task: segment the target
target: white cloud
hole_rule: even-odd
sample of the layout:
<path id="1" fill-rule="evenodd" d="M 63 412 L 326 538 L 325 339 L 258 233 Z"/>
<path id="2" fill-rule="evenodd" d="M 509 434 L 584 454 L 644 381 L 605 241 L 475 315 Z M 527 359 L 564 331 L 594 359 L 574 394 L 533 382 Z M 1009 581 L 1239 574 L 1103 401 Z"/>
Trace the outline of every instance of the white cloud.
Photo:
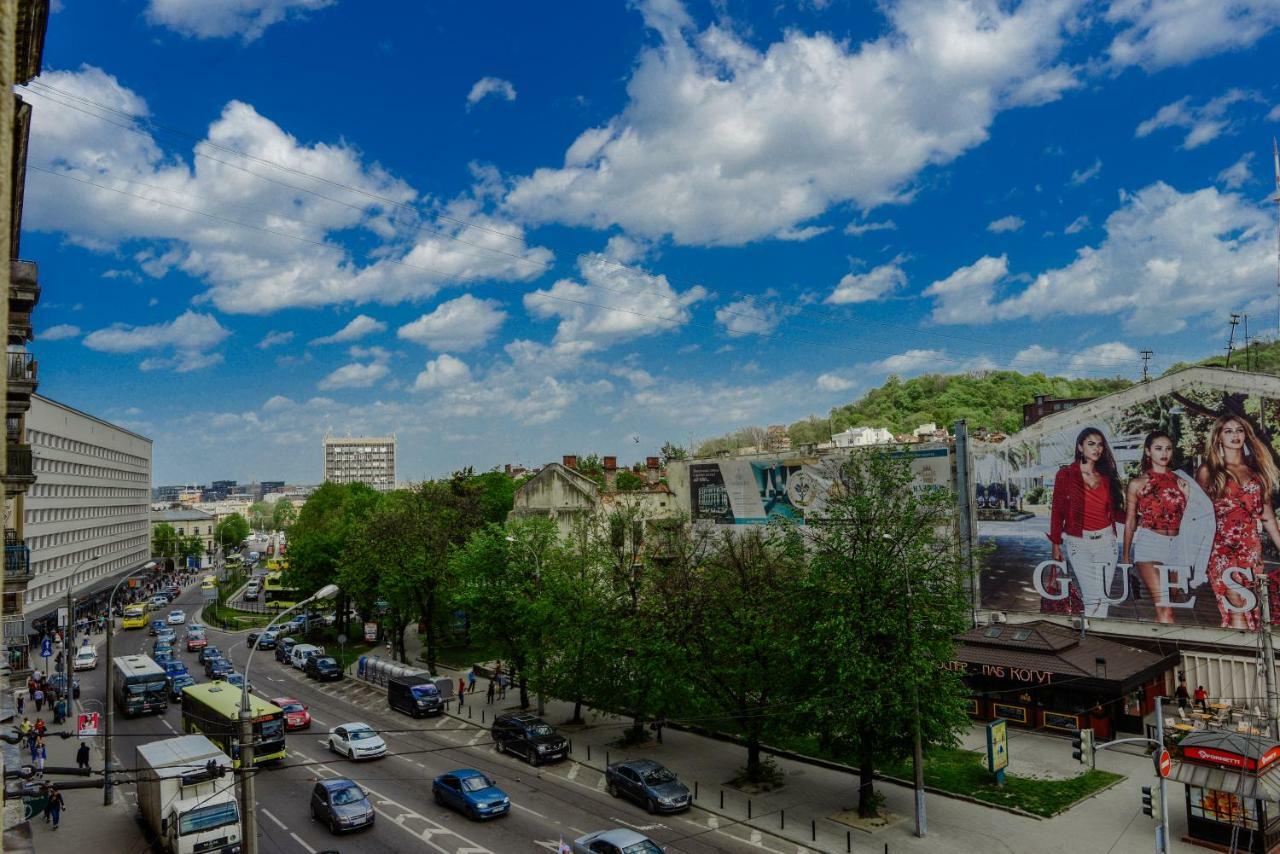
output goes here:
<path id="1" fill-rule="evenodd" d="M 1133 372 L 1140 364 L 1140 356 L 1134 348 L 1122 342 L 1110 342 L 1089 347 L 1073 354 L 1035 344 L 1018 352 L 1010 363 L 1009 368 L 1022 371 L 1040 371 L 1052 375 L 1081 376 L 1090 374 L 1099 375 L 1118 375 Z"/>
<path id="2" fill-rule="evenodd" d="M 837 392 L 846 391 L 853 388 L 857 385 L 857 381 L 831 373 L 823 373 L 817 379 L 816 384 L 820 390 L 828 392 Z"/>
<path id="3" fill-rule="evenodd" d="M 1233 164 L 1218 173 L 1216 180 L 1228 189 L 1235 190 L 1240 188 L 1250 181 L 1251 177 L 1249 166 L 1254 156 L 1254 152 L 1246 152 Z"/>
<path id="4" fill-rule="evenodd" d="M 472 87 L 467 96 L 468 110 L 486 97 L 492 95 L 510 102 L 516 100 L 517 94 L 512 83 L 506 80 L 490 76 L 486 76 L 478 80 Z"/>
<path id="5" fill-rule="evenodd" d="M 811 220 L 836 205 L 854 201 L 863 211 L 908 198 L 912 183 L 925 167 L 948 163 L 985 141 L 996 114 L 1013 107 L 1047 102 L 1079 84 L 1071 70 L 1057 64 L 1065 27 L 1075 14 L 1075 1 L 1009 3 L 909 0 L 885 5 L 889 32 L 858 45 L 793 29 L 762 51 L 719 24 L 696 33 L 682 7 L 671 0 L 652 0 L 638 5 L 660 42 L 642 51 L 628 85 L 627 108 L 601 126 L 585 130 L 567 150 L 562 167 L 540 169 L 516 181 L 505 205 L 534 222 L 554 221 L 602 229 L 618 226 L 628 233 L 690 245 L 735 245 L 771 237 L 801 238 L 813 235 Z"/>
<path id="6" fill-rule="evenodd" d="M 611 373 L 619 377 L 626 379 L 630 384 L 636 388 L 647 388 L 653 386 L 656 382 L 652 375 L 647 371 L 643 369 L 625 366 L 612 368 Z"/>
<path id="7" fill-rule="evenodd" d="M 246 42 L 254 41 L 270 26 L 292 16 L 324 8 L 333 4 L 337 0 L 150 0 L 145 14 L 150 23 L 166 27 L 184 35 L 199 38 L 215 38 L 239 36 Z"/>
<path id="8" fill-rule="evenodd" d="M 290 398 L 282 395 L 274 395 L 265 402 L 262 406 L 263 410 L 269 412 L 276 412 L 294 408 L 298 404 Z"/>
<path id="9" fill-rule="evenodd" d="M 787 314 L 793 313 L 777 303 L 759 302 L 753 294 L 716 309 L 715 320 L 725 327 L 725 332 L 733 338 L 751 334 L 762 335 L 769 335 Z"/>
<path id="10" fill-rule="evenodd" d="M 927 368 L 937 368 L 940 362 L 947 359 L 943 351 L 932 349 L 912 349 L 905 352 L 888 357 L 877 362 L 872 365 L 873 370 L 898 375 L 914 372 Z"/>
<path id="11" fill-rule="evenodd" d="M 37 340 L 46 341 L 54 341 L 77 337 L 81 332 L 80 327 L 70 324 L 59 324 L 48 328 L 37 334 Z"/>
<path id="12" fill-rule="evenodd" d="M 1007 215 L 1007 216 L 994 220 L 987 225 L 987 230 L 993 233 L 1006 233 L 1015 232 L 1021 229 L 1025 224 L 1025 220 L 1015 215 Z"/>
<path id="13" fill-rule="evenodd" d="M 397 334 L 399 338 L 426 346 L 437 351 L 463 352 L 484 346 L 508 316 L 497 300 L 480 300 L 469 294 L 439 304 L 434 310 L 399 328 Z"/>
<path id="14" fill-rule="evenodd" d="M 338 331 L 330 335 L 313 339 L 310 343 L 314 345 L 323 345 L 337 343 L 346 343 L 358 340 L 368 335 L 382 332 L 387 329 L 387 324 L 369 316 L 361 314 L 354 318 Z"/>
<path id="15" fill-rule="evenodd" d="M 1256 102 L 1260 98 L 1254 93 L 1235 88 L 1199 106 L 1191 105 L 1189 96 L 1161 107 L 1151 118 L 1139 123 L 1134 134 L 1141 139 L 1163 128 L 1179 128 L 1188 130 L 1180 147 L 1188 150 L 1196 148 L 1209 142 L 1233 128 L 1233 122 L 1228 113 L 1235 104 L 1246 102 Z"/>
<path id="16" fill-rule="evenodd" d="M 545 249 L 526 246 L 521 226 L 485 210 L 492 200 L 465 196 L 447 202 L 420 198 L 414 189 L 343 142 L 301 142 L 245 102 L 229 101 L 193 150 L 207 156 L 165 150 L 143 127 L 123 128 L 118 115 L 109 123 L 57 103 L 67 96 L 45 97 L 37 88 L 22 91 L 34 104 L 29 164 L 56 173 L 29 172 L 23 225 L 35 230 L 64 233 L 69 241 L 99 253 L 133 255 L 140 271 L 156 278 L 176 269 L 205 283 L 207 290 L 196 298 L 229 313 L 267 314 L 284 308 L 416 301 L 431 297 L 444 287 L 491 281 L 529 281 L 544 273 L 554 256 Z M 40 83 L 136 117 L 147 116 L 147 103 L 113 76 L 86 65 L 78 71 L 46 71 Z M 348 243 L 366 246 L 366 259 L 351 254 Z M 246 159 L 226 153 L 227 147 L 245 153 Z M 149 241 L 143 251 L 134 251 L 138 241 Z M 251 158 L 277 163 L 285 172 Z"/>
<path id="17" fill-rule="evenodd" d="M 1081 215 L 1075 219 L 1065 227 L 1064 232 L 1067 235 L 1074 235 L 1088 228 L 1090 224 L 1090 218 L 1086 215 Z"/>
<path id="18" fill-rule="evenodd" d="M 142 360 L 139 364 L 139 369 L 145 372 L 163 370 L 170 370 L 176 373 L 187 373 L 212 367 L 222 363 L 224 358 L 222 353 L 204 353 L 192 350 L 177 350 L 172 357 L 149 357 Z"/>
<path id="19" fill-rule="evenodd" d="M 944 323 L 980 323 L 1015 319 L 1119 314 L 1130 331 L 1173 334 L 1198 317 L 1220 315 L 1225 306 L 1238 306 L 1274 293 L 1275 258 L 1274 225 L 1270 210 L 1240 196 L 1210 187 L 1184 194 L 1159 181 L 1134 194 L 1122 194 L 1121 206 L 1105 220 L 1105 239 L 1097 245 L 1080 248 L 1071 264 L 1042 272 L 1020 292 L 997 302 L 993 285 L 1007 274 L 1007 259 L 986 258 L 925 290 L 936 299 L 933 320 Z M 974 272 L 985 265 L 985 276 Z"/>
<path id="20" fill-rule="evenodd" d="M 338 368 L 322 379 L 316 386 L 321 390 L 331 390 L 347 388 L 365 388 L 370 387 L 389 373 L 389 369 L 385 362 L 376 361 L 368 364 L 350 363 Z"/>
<path id="21" fill-rule="evenodd" d="M 1117 66 L 1141 65 L 1151 70 L 1188 63 L 1206 56 L 1249 47 L 1280 24 L 1280 4 L 1273 0 L 1147 0 L 1111 0 L 1105 15 L 1107 21 L 1121 28 L 1109 46 L 1110 61 Z"/>
<path id="22" fill-rule="evenodd" d="M 294 331 L 282 331 L 270 330 L 256 346 L 259 349 L 268 349 L 291 342 L 295 336 Z"/>
<path id="23" fill-rule="evenodd" d="M 471 372 L 466 363 L 444 352 L 435 359 L 427 362 L 423 371 L 419 373 L 412 387 L 412 391 L 420 391 L 453 387 L 471 380 Z"/>
<path id="24" fill-rule="evenodd" d="M 897 230 L 896 224 L 892 219 L 878 222 L 853 222 L 846 226 L 844 230 L 845 235 L 860 236 L 866 233 L 884 230 Z"/>
<path id="25" fill-rule="evenodd" d="M 831 304 L 856 304 L 880 300 L 893 291 L 903 287 L 907 281 L 907 276 L 899 265 L 904 258 L 899 257 L 887 264 L 876 267 L 866 273 L 860 274 L 849 273 L 843 276 L 831 294 L 824 301 Z"/>
<path id="26" fill-rule="evenodd" d="M 1280 105 L 1277 105 L 1268 112 L 1266 116 L 1266 120 L 1272 122 L 1280 122 Z"/>
<path id="27" fill-rule="evenodd" d="M 99 352 L 120 353 L 130 353 L 171 347 L 187 351 L 203 351 L 221 344 L 231 333 L 212 316 L 187 311 L 170 322 L 143 326 L 136 326 L 120 323 L 89 333 L 82 341 L 86 347 Z"/>
<path id="28" fill-rule="evenodd" d="M 604 348 L 623 341 L 667 331 L 685 324 L 691 319 L 689 307 L 708 296 L 704 287 L 694 286 L 681 293 L 672 287 L 664 275 L 651 275 L 637 268 L 620 266 L 595 253 L 579 255 L 578 266 L 582 282 L 566 279 L 559 280 L 549 289 L 530 292 L 524 296 L 524 307 L 532 316 L 543 319 L 560 318 L 554 341 L 561 345 L 576 345 L 584 351 Z"/>
<path id="29" fill-rule="evenodd" d="M 923 295 L 933 297 L 935 301 L 931 318 L 933 322 L 947 324 L 971 324 L 988 322 L 991 303 L 996 284 L 1008 275 L 1008 262 L 1007 255 L 996 256 L 985 256 L 969 266 L 959 268 L 946 278 L 932 283 L 924 290 Z"/>
<path id="30" fill-rule="evenodd" d="M 1103 164 L 1100 158 L 1097 158 L 1093 164 L 1085 169 L 1081 170 L 1074 170 L 1071 175 L 1069 180 L 1070 186 L 1080 186 L 1096 177 L 1100 173 Z"/>

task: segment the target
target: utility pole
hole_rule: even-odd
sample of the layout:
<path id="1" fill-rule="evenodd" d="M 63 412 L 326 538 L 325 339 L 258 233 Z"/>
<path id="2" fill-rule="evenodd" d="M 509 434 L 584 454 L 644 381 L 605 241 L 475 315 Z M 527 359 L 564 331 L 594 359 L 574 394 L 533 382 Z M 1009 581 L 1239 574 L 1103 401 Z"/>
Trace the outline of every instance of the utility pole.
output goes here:
<path id="1" fill-rule="evenodd" d="M 1139 352 L 1143 362 L 1142 379 L 1145 384 L 1149 379 L 1148 369 L 1150 360 L 1153 354 L 1153 351 L 1149 349 L 1145 349 Z"/>
<path id="2" fill-rule="evenodd" d="M 1226 362 L 1225 367 L 1229 369 L 1234 345 L 1234 335 L 1236 327 L 1240 321 L 1240 315 L 1236 313 L 1231 313 L 1229 323 L 1230 325 L 1229 338 L 1226 348 Z"/>
<path id="3" fill-rule="evenodd" d="M 1245 356 L 1245 371 L 1251 371 L 1251 354 L 1250 349 L 1251 341 L 1248 329 L 1248 312 L 1242 314 Z"/>
<path id="4" fill-rule="evenodd" d="M 1269 595 L 1269 580 L 1267 572 L 1262 572 L 1259 577 L 1260 586 L 1262 629 L 1261 633 L 1262 651 L 1262 663 L 1267 705 L 1267 731 L 1274 740 L 1280 730 L 1277 689 Z"/>

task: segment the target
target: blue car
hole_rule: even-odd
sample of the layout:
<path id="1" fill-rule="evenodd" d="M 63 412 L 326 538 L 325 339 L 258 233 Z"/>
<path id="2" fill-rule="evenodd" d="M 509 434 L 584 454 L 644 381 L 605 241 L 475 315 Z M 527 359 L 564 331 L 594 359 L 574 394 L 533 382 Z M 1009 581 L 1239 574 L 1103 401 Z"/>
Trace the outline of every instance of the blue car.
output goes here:
<path id="1" fill-rule="evenodd" d="M 228 683 L 237 687 L 242 688 L 244 687 L 244 676 L 233 671 L 217 678 L 221 678 Z"/>
<path id="2" fill-rule="evenodd" d="M 510 798 L 482 772 L 472 769 L 458 769 L 436 777 L 433 781 L 432 787 L 434 798 L 439 805 L 454 809 L 475 820 L 485 819 L 507 814 L 510 809 Z"/>
<path id="3" fill-rule="evenodd" d="M 172 677 L 180 675 L 184 675 L 188 673 L 188 667 L 183 663 L 176 660 L 169 660 L 162 663 L 167 677 Z"/>
<path id="4" fill-rule="evenodd" d="M 165 647 L 159 647 L 154 650 L 152 657 L 155 662 L 162 665 L 166 663 L 174 660 L 173 647 L 167 646 Z"/>
<path id="5" fill-rule="evenodd" d="M 183 688 L 196 684 L 194 678 L 185 672 L 181 674 L 170 676 L 168 680 L 171 701 L 178 704 L 181 701 Z"/>
<path id="6" fill-rule="evenodd" d="M 161 631 L 167 628 L 167 623 L 162 620 L 154 620 L 149 625 L 149 633 L 151 636 L 155 636 Z"/>

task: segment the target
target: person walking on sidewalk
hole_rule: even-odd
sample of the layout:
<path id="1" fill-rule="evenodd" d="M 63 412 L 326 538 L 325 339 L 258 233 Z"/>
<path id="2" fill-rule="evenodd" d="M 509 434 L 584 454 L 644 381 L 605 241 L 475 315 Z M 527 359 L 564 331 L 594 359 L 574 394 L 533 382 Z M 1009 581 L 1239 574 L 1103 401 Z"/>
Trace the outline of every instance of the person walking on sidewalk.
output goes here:
<path id="1" fill-rule="evenodd" d="M 16 715 L 21 716 L 24 714 L 25 704 L 25 699 L 24 695 L 16 691 L 15 692 Z"/>
<path id="2" fill-rule="evenodd" d="M 505 673 L 500 673 L 497 677 L 498 686 L 497 699 L 501 700 L 505 699 L 508 683 L 509 685 L 510 677 Z"/>
<path id="3" fill-rule="evenodd" d="M 458 682 L 458 691 L 460 699 L 459 702 L 461 706 L 462 701 L 461 698 L 466 692 L 466 681 L 464 677 L 460 676 Z"/>
<path id="4" fill-rule="evenodd" d="M 65 808 L 65 803 L 60 792 L 55 787 L 51 787 L 48 805 L 48 810 L 52 825 L 52 830 L 57 830 L 59 826 L 61 814 Z"/>
<path id="5" fill-rule="evenodd" d="M 494 703 L 495 697 L 495 680 L 490 679 L 488 683 L 486 695 L 486 704 L 491 705 Z"/>
<path id="6" fill-rule="evenodd" d="M 469 693 L 474 693 L 476 686 L 477 677 L 474 665 L 467 673 L 467 687 Z"/>
<path id="7" fill-rule="evenodd" d="M 42 687 L 37 686 L 33 694 L 33 698 L 36 708 L 36 712 L 39 716 L 42 712 L 45 697 L 45 693 Z"/>
<path id="8" fill-rule="evenodd" d="M 90 749 L 87 742 L 82 742 L 79 747 L 76 755 L 77 767 L 84 770 L 90 770 Z"/>
<path id="9" fill-rule="evenodd" d="M 37 776 L 44 777 L 45 764 L 47 759 L 47 748 L 42 738 L 38 743 L 33 758 Z"/>

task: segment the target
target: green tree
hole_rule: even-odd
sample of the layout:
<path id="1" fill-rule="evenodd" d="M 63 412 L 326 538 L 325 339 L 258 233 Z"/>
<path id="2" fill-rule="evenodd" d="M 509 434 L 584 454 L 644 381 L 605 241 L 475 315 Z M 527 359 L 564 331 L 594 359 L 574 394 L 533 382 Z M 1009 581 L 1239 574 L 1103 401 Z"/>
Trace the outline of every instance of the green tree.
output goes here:
<path id="1" fill-rule="evenodd" d="M 175 528 L 168 523 L 160 523 L 154 527 L 152 534 L 152 551 L 155 556 L 170 558 L 176 557 L 178 553 L 178 536 Z"/>
<path id="2" fill-rule="evenodd" d="M 688 451 L 682 446 L 671 441 L 666 441 L 662 447 L 660 453 L 664 466 L 672 460 L 683 460 L 688 458 Z"/>
<path id="3" fill-rule="evenodd" d="M 191 535 L 179 535 L 176 540 L 176 557 L 181 559 L 181 563 L 185 563 L 188 557 L 193 557 L 199 560 L 205 553 L 205 547 L 203 539 L 198 535 L 193 534 Z"/>
<path id="4" fill-rule="evenodd" d="M 259 500 L 251 504 L 248 513 L 248 520 L 254 531 L 265 531 L 271 529 L 271 517 L 272 511 L 270 505 L 263 501 Z"/>
<path id="5" fill-rule="evenodd" d="M 806 534 L 811 555 L 803 600 L 809 607 L 797 649 L 802 658 L 798 668 L 818 687 L 802 705 L 824 748 L 859 764 L 859 812 L 866 817 L 879 805 L 873 778 L 876 764 L 910 755 L 917 732 L 924 746 L 951 746 L 967 723 L 966 691 L 959 676 L 943 666 L 954 659 L 954 637 L 969 625 L 963 565 L 951 524 L 954 497 L 944 490 L 914 492 L 908 460 L 878 450 L 853 453 L 845 465 L 830 467 L 837 497 L 828 502 L 823 518 L 810 518 Z"/>
<path id="6" fill-rule="evenodd" d="M 290 500 L 281 498 L 274 503 L 271 513 L 271 526 L 277 531 L 287 531 L 297 519 L 298 511 Z"/>
<path id="7" fill-rule="evenodd" d="M 225 548 L 232 548 L 239 545 L 246 540 L 250 532 L 250 528 L 246 519 L 240 513 L 232 513 L 217 524 L 215 531 L 215 540 Z"/>
<path id="8" fill-rule="evenodd" d="M 380 494 L 364 484 L 343 484 L 325 483 L 308 498 L 290 532 L 289 543 L 289 567 L 284 574 L 286 585 L 298 589 L 302 595 L 309 595 L 338 578 L 339 567 L 344 559 L 359 558 L 360 551 L 350 548 L 358 525 L 378 500 Z M 339 628 L 345 632 L 350 601 L 345 588 L 339 582 L 341 591 L 338 604 Z M 376 575 L 377 569 L 375 564 L 372 572 Z"/>
<path id="9" fill-rule="evenodd" d="M 620 469 L 617 474 L 617 488 L 619 492 L 625 492 L 641 490 L 645 487 L 645 478 L 635 473 L 628 469 Z"/>

